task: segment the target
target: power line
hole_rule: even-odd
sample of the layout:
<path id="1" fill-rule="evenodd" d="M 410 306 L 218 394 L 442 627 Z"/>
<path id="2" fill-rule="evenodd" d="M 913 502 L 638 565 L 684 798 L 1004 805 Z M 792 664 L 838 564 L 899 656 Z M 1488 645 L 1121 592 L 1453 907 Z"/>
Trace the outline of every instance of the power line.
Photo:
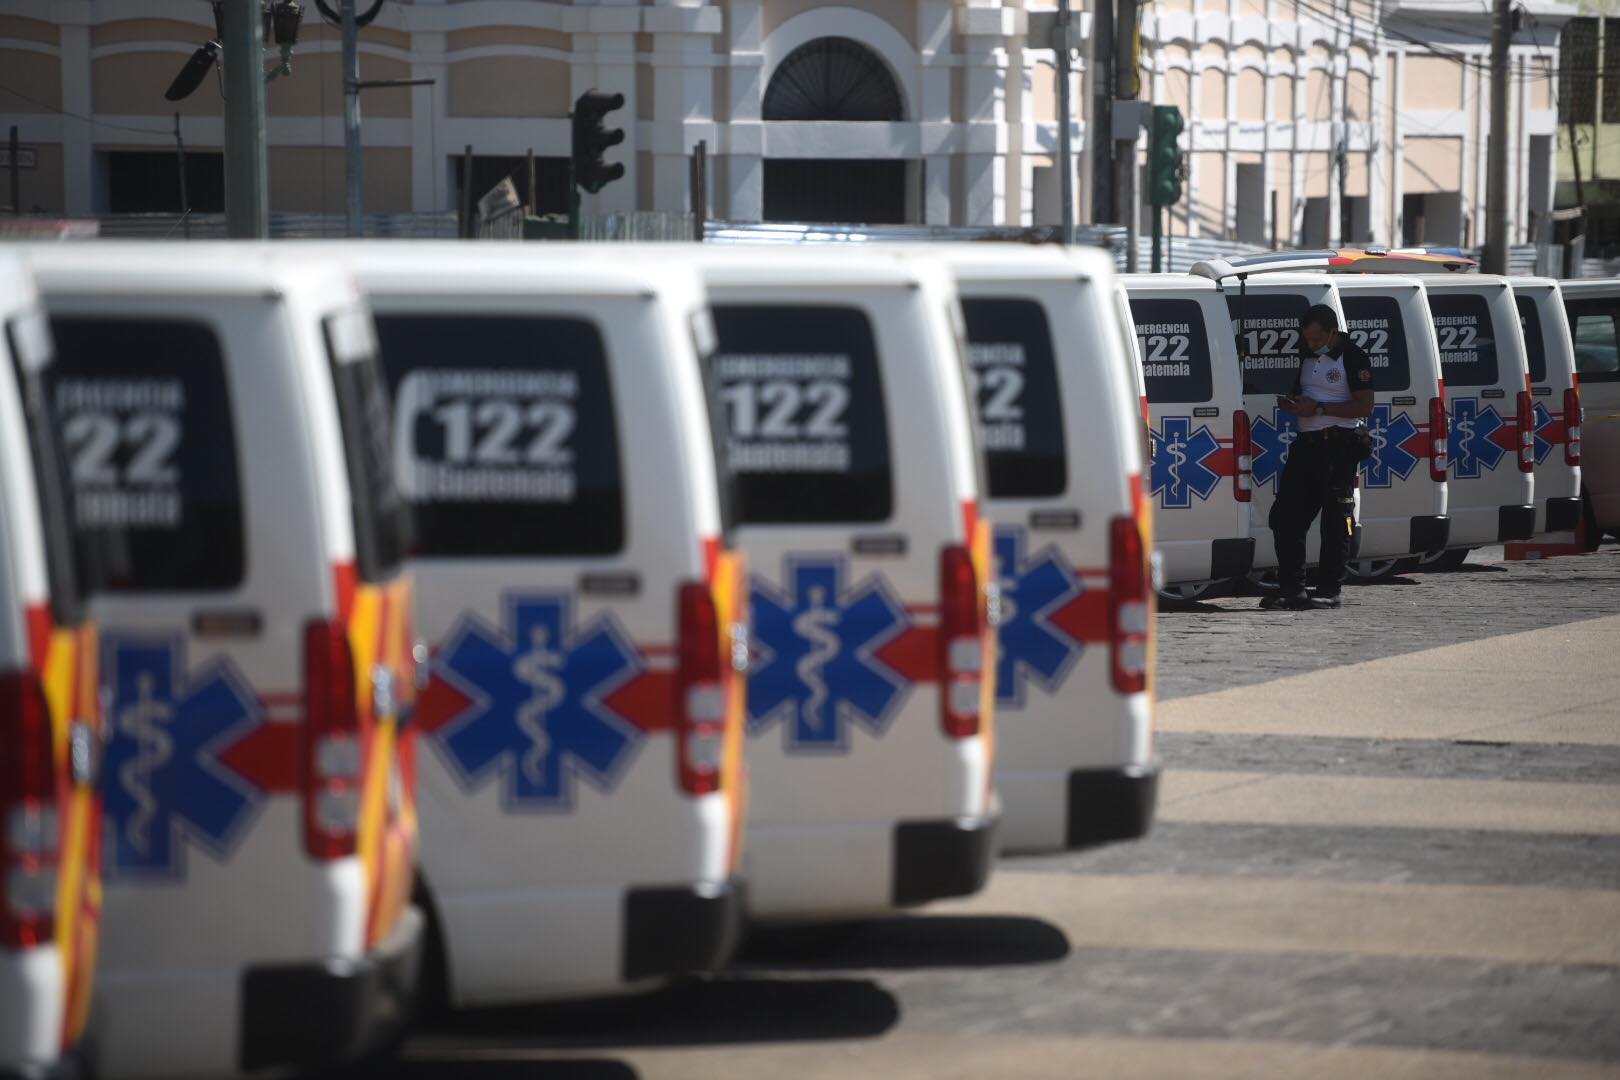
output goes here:
<path id="1" fill-rule="evenodd" d="M 92 125 L 117 130 L 148 135 L 168 136 L 169 131 L 134 127 L 105 121 L 50 105 L 5 85 L 0 85 L 0 91 L 11 95 L 49 113 L 86 122 Z"/>

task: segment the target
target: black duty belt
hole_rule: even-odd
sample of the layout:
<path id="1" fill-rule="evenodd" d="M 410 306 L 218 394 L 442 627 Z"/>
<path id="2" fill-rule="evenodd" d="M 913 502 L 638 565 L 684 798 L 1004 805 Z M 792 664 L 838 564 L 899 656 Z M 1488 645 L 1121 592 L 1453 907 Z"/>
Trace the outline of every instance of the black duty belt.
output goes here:
<path id="1" fill-rule="evenodd" d="M 1353 436 L 1359 428 L 1353 427 L 1336 426 L 1309 431 L 1300 431 L 1296 433 L 1295 441 L 1312 441 L 1325 440 L 1331 438 L 1345 438 Z"/>

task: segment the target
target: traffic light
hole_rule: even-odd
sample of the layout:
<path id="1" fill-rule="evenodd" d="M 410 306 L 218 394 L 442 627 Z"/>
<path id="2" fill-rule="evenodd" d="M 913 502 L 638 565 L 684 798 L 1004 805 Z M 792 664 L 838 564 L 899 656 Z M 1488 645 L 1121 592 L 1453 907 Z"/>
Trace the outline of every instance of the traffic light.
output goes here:
<path id="1" fill-rule="evenodd" d="M 585 92 L 574 103 L 572 118 L 572 159 L 574 182 L 581 189 L 595 194 L 608 183 L 623 177 L 626 167 L 617 163 L 610 165 L 604 162 L 603 155 L 606 150 L 623 142 L 625 136 L 622 129 L 605 129 L 603 121 L 606 114 L 623 107 L 623 94 L 607 94 L 593 89 Z"/>
<path id="2" fill-rule="evenodd" d="M 1167 207 L 1181 200 L 1183 171 L 1181 151 L 1176 143 L 1185 126 L 1178 106 L 1155 105 L 1152 110 L 1148 155 L 1149 167 L 1148 192 L 1150 204 L 1156 207 Z"/>

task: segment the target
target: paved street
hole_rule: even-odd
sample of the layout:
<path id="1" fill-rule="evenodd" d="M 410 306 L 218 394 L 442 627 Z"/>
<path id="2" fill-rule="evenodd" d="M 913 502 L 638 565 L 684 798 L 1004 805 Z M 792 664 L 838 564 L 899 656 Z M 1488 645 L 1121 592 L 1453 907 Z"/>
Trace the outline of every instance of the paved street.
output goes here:
<path id="1" fill-rule="evenodd" d="M 1503 564 L 1500 549 L 1479 551 L 1464 570 L 1351 589 L 1340 613 L 1258 613 L 1253 598 L 1223 598 L 1160 614 L 1159 749 L 1167 768 L 1157 825 L 1148 841 L 1083 854 L 1005 860 L 985 895 L 848 930 L 777 934 L 756 944 L 730 972 L 624 1000 L 469 1013 L 415 1038 L 394 1074 L 409 1077 L 987 1077 L 1620 1077 L 1620 575 L 1620 549 L 1610 545 L 1594 556 Z"/>

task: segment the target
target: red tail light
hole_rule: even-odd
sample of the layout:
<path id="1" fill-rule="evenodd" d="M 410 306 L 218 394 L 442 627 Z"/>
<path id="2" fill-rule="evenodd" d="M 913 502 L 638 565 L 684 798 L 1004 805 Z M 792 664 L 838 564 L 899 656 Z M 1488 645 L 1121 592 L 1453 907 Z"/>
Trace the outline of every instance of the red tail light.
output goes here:
<path id="1" fill-rule="evenodd" d="M 960 739 L 976 736 L 981 730 L 981 695 L 983 674 L 985 613 L 980 592 L 977 573 L 969 549 L 961 546 L 949 546 L 943 549 L 940 562 L 941 625 L 940 629 L 941 711 L 942 726 L 947 737 Z"/>
<path id="2" fill-rule="evenodd" d="M 1581 459 L 1581 432 L 1583 413 L 1578 384 L 1566 390 L 1564 396 L 1565 460 L 1568 465 L 1579 466 Z"/>
<path id="3" fill-rule="evenodd" d="M 718 792 L 722 785 L 722 766 L 726 739 L 727 691 L 726 659 L 721 650 L 721 629 L 714 599 L 707 585 L 688 583 L 679 588 L 679 652 L 677 678 L 677 749 L 680 789 L 695 797 Z"/>
<path id="4" fill-rule="evenodd" d="M 302 790 L 305 848 L 309 855 L 321 861 L 353 856 L 357 849 L 357 835 L 363 777 L 363 734 L 356 692 L 356 668 L 344 625 L 334 619 L 313 622 L 306 627 L 304 665 L 305 720 L 302 736 Z"/>
<path id="5" fill-rule="evenodd" d="M 1121 694 L 1137 693 L 1146 690 L 1151 614 L 1149 604 L 1149 573 L 1140 529 L 1134 517 L 1119 517 L 1112 520 L 1110 532 L 1110 631 L 1113 686 Z"/>
<path id="6" fill-rule="evenodd" d="M 1252 446 L 1250 421 L 1246 411 L 1240 409 L 1234 413 L 1233 434 L 1233 448 L 1234 460 L 1233 487 L 1234 497 L 1237 502 L 1246 503 L 1251 502 L 1252 492 Z"/>
<path id="7" fill-rule="evenodd" d="M 0 835 L 0 874 L 4 874 L 4 892 L 0 902 L 0 945 L 15 950 L 49 942 L 54 932 L 60 828 L 55 798 L 51 724 L 43 688 L 34 672 L 0 676 L 0 809 L 4 830 Z"/>
<path id="8" fill-rule="evenodd" d="M 1519 450 L 1518 459 L 1519 471 L 1526 473 L 1532 472 L 1534 468 L 1535 415 L 1532 394 L 1526 389 L 1518 394 L 1517 407 L 1518 437 Z"/>
<path id="9" fill-rule="evenodd" d="M 1438 483 L 1446 481 L 1449 462 L 1449 423 L 1445 399 L 1442 392 L 1441 396 L 1431 398 L 1429 405 L 1429 468 L 1431 480 Z"/>

